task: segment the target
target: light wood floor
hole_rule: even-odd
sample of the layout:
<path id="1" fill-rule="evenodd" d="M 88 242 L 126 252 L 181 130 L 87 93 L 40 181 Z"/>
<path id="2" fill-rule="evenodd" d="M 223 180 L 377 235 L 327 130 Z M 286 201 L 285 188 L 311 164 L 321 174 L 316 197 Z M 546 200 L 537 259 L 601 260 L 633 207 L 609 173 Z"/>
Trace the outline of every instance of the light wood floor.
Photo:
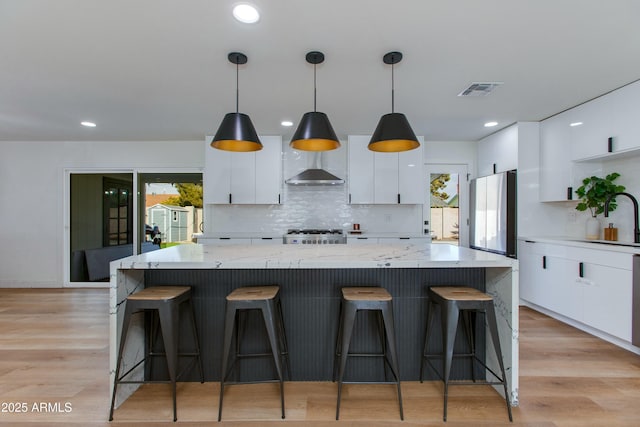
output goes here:
<path id="1" fill-rule="evenodd" d="M 339 422 L 334 421 L 336 385 L 332 383 L 285 383 L 287 419 L 280 420 L 277 386 L 270 384 L 231 386 L 227 389 L 222 423 L 215 422 L 217 414 L 218 383 L 181 383 L 178 389 L 178 423 L 172 423 L 170 393 L 167 385 L 144 386 L 118 409 L 111 424 L 107 422 L 110 394 L 108 383 L 108 290 L 0 290 L 0 424 L 41 427 L 45 425 L 84 426 L 134 425 L 140 427 L 163 425 L 252 427 L 281 425 L 321 427 L 339 425 L 352 427 L 377 426 L 533 426 L 538 427 L 567 426 L 640 426 L 640 357 L 526 308 L 521 309 L 520 329 L 520 406 L 514 409 L 514 424 L 509 424 L 503 400 L 491 389 L 482 387 L 452 387 L 449 408 L 449 422 L 442 423 L 442 385 L 438 382 L 406 382 L 402 384 L 405 409 L 405 422 L 400 421 L 393 387 L 384 385 L 346 385 Z M 26 412 L 16 413 L 22 404 L 26 404 Z"/>

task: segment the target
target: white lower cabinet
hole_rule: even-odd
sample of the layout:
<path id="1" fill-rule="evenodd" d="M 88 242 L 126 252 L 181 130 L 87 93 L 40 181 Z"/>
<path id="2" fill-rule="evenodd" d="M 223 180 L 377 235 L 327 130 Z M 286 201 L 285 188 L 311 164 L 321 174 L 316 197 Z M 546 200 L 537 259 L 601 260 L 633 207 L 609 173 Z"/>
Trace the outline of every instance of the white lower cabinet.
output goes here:
<path id="1" fill-rule="evenodd" d="M 358 244 L 358 245 L 373 244 L 377 244 L 379 240 L 378 238 L 370 237 L 354 237 L 351 236 L 347 237 L 347 243 L 351 245 Z"/>
<path id="2" fill-rule="evenodd" d="M 215 245 L 219 246 L 224 245 L 233 245 L 238 244 L 240 245 L 245 244 L 243 245 L 251 244 L 251 239 L 245 238 L 216 237 L 207 237 L 203 238 L 198 238 L 197 243 L 205 245 Z"/>
<path id="3" fill-rule="evenodd" d="M 632 314 L 633 254 L 617 253 L 601 250 L 527 241 L 519 241 L 520 282 L 520 297 L 524 300 L 629 342 L 631 341 Z"/>
<path id="4" fill-rule="evenodd" d="M 584 322 L 595 328 L 603 331 L 627 341 L 631 341 L 632 333 L 632 271 L 594 264 L 584 263 L 584 277 L 581 281 L 583 292 Z"/>
<path id="5" fill-rule="evenodd" d="M 279 245 L 283 244 L 283 240 L 282 237 L 265 237 L 261 238 L 251 238 L 251 244 L 254 245 Z"/>

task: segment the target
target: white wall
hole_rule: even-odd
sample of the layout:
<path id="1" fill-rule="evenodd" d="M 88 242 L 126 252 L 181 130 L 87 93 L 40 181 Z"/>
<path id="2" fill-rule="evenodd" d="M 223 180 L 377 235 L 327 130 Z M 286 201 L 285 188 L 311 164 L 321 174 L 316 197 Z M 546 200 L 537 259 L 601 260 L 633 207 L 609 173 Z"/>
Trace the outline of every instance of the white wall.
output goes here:
<path id="1" fill-rule="evenodd" d="M 468 172 L 472 178 L 476 176 L 477 170 L 476 162 L 477 152 L 477 142 L 473 141 L 426 141 L 424 149 L 424 162 L 427 164 L 464 164 L 468 165 Z"/>
<path id="2" fill-rule="evenodd" d="M 64 253 L 65 170 L 122 170 L 146 169 L 153 171 L 200 168 L 204 167 L 204 158 L 202 154 L 202 141 L 94 142 L 72 142 L 47 141 L 43 142 L 0 142 L 0 190 L 2 229 L 0 233 L 0 287 L 63 287 Z"/>

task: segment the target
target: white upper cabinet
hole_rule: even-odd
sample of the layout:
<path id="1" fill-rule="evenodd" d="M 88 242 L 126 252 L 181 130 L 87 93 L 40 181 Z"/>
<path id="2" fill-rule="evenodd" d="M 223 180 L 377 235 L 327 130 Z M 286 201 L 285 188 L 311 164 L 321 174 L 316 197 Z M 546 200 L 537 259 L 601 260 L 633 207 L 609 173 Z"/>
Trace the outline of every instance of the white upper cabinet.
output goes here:
<path id="1" fill-rule="evenodd" d="M 478 167 L 478 176 L 485 176 L 510 170 L 517 169 L 518 145 L 518 125 L 516 124 L 480 140 L 478 143 L 477 157 Z"/>
<path id="2" fill-rule="evenodd" d="M 421 146 L 412 150 L 398 153 L 399 182 L 398 187 L 399 199 L 399 203 L 406 204 L 421 204 L 425 203 L 425 195 L 429 188 L 424 175 L 424 158 L 423 153 L 424 141 L 424 137 L 418 137 Z"/>
<path id="3" fill-rule="evenodd" d="M 374 204 L 374 170 L 373 166 L 374 160 L 374 152 L 366 148 L 371 137 L 359 135 L 357 136 L 348 136 L 348 185 L 349 203 L 354 204 Z"/>
<path id="4" fill-rule="evenodd" d="M 277 204 L 281 203 L 282 167 L 282 140 L 281 136 L 265 136 L 260 138 L 263 144 L 263 149 L 255 153 L 255 204 Z"/>
<path id="5" fill-rule="evenodd" d="M 572 200 L 573 196 L 572 171 L 572 166 L 570 158 L 571 147 L 570 143 L 571 137 L 570 118 L 567 113 L 562 113 L 541 122 L 540 131 L 540 175 L 539 200 L 544 202 L 551 201 L 561 201 Z"/>
<path id="6" fill-rule="evenodd" d="M 420 185 L 424 181 L 423 170 L 423 137 L 417 137 L 422 144 L 418 148 L 408 151 L 397 153 L 381 153 L 370 151 L 367 146 L 371 136 L 353 135 L 348 139 L 349 191 L 349 203 L 354 204 L 424 204 L 425 185 Z"/>
<path id="7" fill-rule="evenodd" d="M 606 154 L 608 150 L 608 138 L 612 136 L 611 103 L 609 98 L 605 96 L 575 107 L 567 112 L 570 121 L 571 143 L 571 159 L 576 160 L 592 158 Z"/>
<path id="8" fill-rule="evenodd" d="M 611 102 L 613 106 L 612 123 L 612 127 L 614 131 L 613 140 L 613 152 L 625 151 L 640 148 L 640 82 L 636 82 L 625 87 L 610 94 Z"/>
<path id="9" fill-rule="evenodd" d="M 204 204 L 280 204 L 281 178 L 281 157 L 282 141 L 280 136 L 259 136 L 263 146 L 262 150 L 254 152 L 230 152 L 212 148 L 209 144 L 211 138 L 207 137 L 205 141 Z"/>
<path id="10" fill-rule="evenodd" d="M 399 178 L 399 153 L 384 153 L 374 152 L 374 200 L 376 204 L 397 204 L 401 203 L 400 199 Z"/>
<path id="11" fill-rule="evenodd" d="M 572 150 L 571 159 L 578 161 L 588 159 L 606 158 L 612 154 L 640 149 L 640 98 L 640 82 L 636 82 L 569 110 L 573 124 L 583 123 L 572 127 L 572 138 L 571 142 Z"/>

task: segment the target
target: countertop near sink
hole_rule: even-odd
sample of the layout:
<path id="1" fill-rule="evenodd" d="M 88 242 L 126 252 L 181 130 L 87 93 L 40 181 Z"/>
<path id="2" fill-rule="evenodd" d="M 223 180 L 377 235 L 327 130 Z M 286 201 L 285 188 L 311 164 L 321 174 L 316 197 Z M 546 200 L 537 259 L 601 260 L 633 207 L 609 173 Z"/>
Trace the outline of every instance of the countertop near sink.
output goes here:
<path id="1" fill-rule="evenodd" d="M 561 244 L 569 246 L 580 247 L 592 249 L 606 250 L 614 252 L 630 253 L 635 254 L 640 254 L 640 245 L 632 242 L 614 241 L 578 239 L 574 237 L 562 236 L 519 236 L 518 239 L 521 240 L 544 243 Z"/>

